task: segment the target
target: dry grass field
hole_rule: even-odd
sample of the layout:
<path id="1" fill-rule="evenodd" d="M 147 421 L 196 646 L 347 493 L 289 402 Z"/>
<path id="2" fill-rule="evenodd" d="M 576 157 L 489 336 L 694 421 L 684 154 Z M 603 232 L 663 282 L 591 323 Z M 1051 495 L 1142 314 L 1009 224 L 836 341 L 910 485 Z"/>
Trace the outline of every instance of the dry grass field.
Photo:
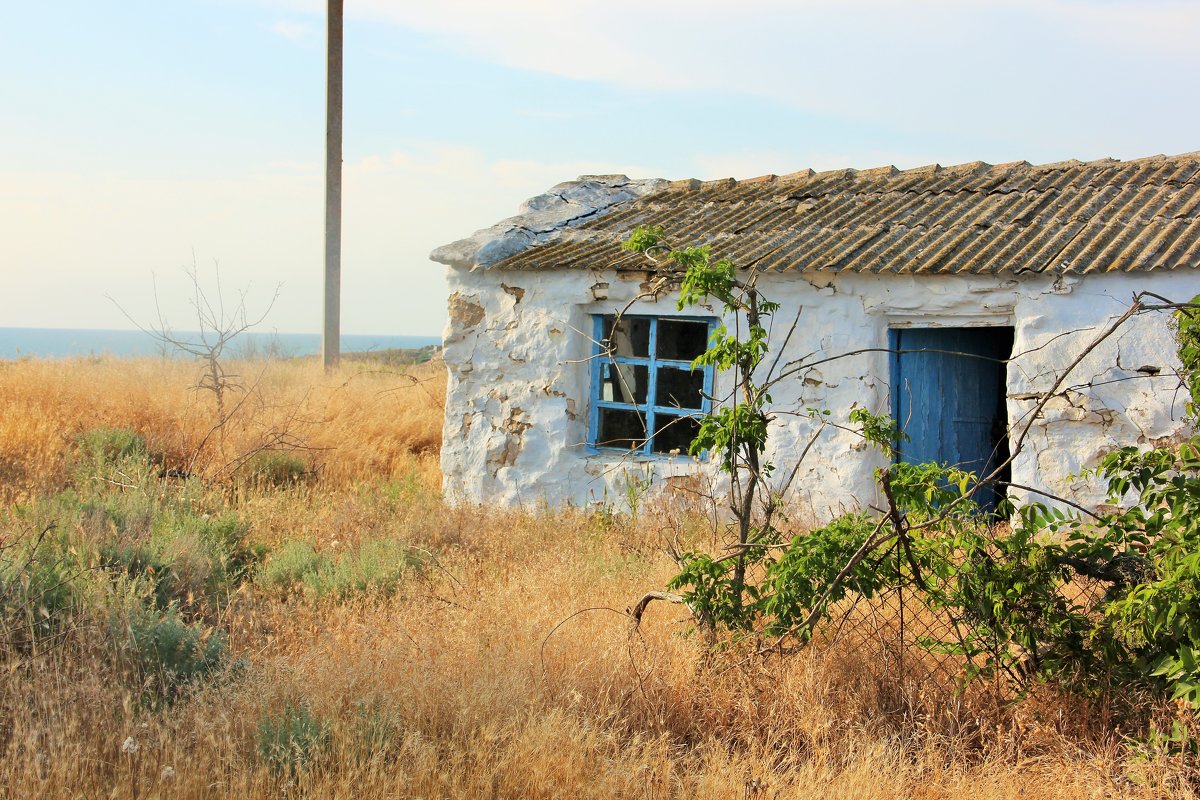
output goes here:
<path id="1" fill-rule="evenodd" d="M 636 635 L 621 611 L 646 590 L 662 587 L 674 567 L 659 546 L 666 525 L 702 536 L 701 527 L 650 508 L 635 522 L 613 513 L 573 511 L 530 513 L 445 506 L 439 498 L 437 456 L 445 381 L 438 363 L 403 371 L 356 362 L 330 378 L 308 363 L 236 364 L 240 383 L 220 431 L 211 392 L 193 389 L 197 368 L 187 363 L 104 359 L 0 363 L 0 797 L 156 798 L 283 797 L 560 798 L 885 798 L 1192 797 L 1193 766 L 1107 728 L 1102 709 L 1047 695 L 1011 707 L 887 677 L 882 654 L 833 648 L 781 660 L 751 658 L 736 647 L 707 654 L 677 606 L 652 606 Z"/>

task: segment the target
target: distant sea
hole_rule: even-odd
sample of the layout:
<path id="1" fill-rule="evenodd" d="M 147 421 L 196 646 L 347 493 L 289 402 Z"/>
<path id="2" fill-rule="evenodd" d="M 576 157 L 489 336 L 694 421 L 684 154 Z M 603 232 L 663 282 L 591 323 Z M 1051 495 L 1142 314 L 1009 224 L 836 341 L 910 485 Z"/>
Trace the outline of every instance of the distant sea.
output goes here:
<path id="1" fill-rule="evenodd" d="M 125 356 L 153 356 L 163 354 L 162 344 L 150 335 L 142 331 L 32 328 L 0 328 L 0 359 L 12 359 L 24 357 L 62 357 L 100 355 Z M 245 332 L 232 341 L 228 354 L 237 357 L 269 354 L 284 357 L 315 355 L 320 352 L 320 334 Z M 344 353 L 365 352 L 398 348 L 418 348 L 429 345 L 441 345 L 441 336 L 373 335 L 346 334 L 341 337 L 341 349 Z M 196 332 L 176 331 L 171 334 L 178 338 L 193 340 L 199 338 Z"/>

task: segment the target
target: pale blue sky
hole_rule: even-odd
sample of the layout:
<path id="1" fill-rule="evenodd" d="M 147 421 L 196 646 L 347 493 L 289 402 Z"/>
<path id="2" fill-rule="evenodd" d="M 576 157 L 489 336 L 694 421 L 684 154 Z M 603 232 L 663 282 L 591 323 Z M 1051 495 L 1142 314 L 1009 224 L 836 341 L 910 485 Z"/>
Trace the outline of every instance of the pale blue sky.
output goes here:
<path id="1" fill-rule="evenodd" d="M 356 333 L 437 334 L 444 323 L 444 268 L 426 260 L 430 249 L 514 213 L 521 200 L 582 172 L 622 171 L 636 177 L 745 177 L 800 169 L 988 161 L 1126 158 L 1199 149 L 1200 2 L 1185 2 L 784 0 L 611 0 L 607 2 L 347 0 L 343 328 Z M 182 267 L 195 257 L 203 271 L 219 260 L 225 287 L 249 286 L 252 306 L 284 284 L 267 326 L 283 331 L 317 331 L 321 322 L 324 3 L 319 0 L 47 0 L 36 4 L 7 0 L 0 34 L 0 326 L 129 327 L 106 293 L 142 320 L 153 315 L 152 281 L 173 326 L 189 327 Z"/>

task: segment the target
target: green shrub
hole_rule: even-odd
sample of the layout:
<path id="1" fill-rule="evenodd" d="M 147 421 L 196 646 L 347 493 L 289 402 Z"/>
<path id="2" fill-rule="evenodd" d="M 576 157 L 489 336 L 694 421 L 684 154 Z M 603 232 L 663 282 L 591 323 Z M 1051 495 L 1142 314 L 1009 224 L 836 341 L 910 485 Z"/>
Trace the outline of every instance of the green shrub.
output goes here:
<path id="1" fill-rule="evenodd" d="M 76 437 L 77 458 L 98 465 L 113 465 L 129 459 L 148 461 L 149 451 L 145 438 L 130 428 L 98 428 L 84 432 Z"/>
<path id="2" fill-rule="evenodd" d="M 264 486 L 283 487 L 304 481 L 311 473 L 306 462 L 294 454 L 281 451 L 262 451 L 250 458 L 242 468 L 243 473 L 250 482 Z"/>
<path id="3" fill-rule="evenodd" d="M 293 540 L 286 543 L 278 550 L 270 555 L 259 574 L 259 582 L 267 588 L 280 591 L 287 591 L 303 581 L 306 576 L 319 572 L 327 568 L 329 564 L 328 560 L 316 552 L 309 543 Z"/>
<path id="4" fill-rule="evenodd" d="M 263 714 L 255 730 L 255 743 L 259 759 L 276 773 L 294 775 L 309 768 L 328 743 L 328 727 L 305 707 L 289 703 L 280 715 Z"/>
<path id="5" fill-rule="evenodd" d="M 78 529 L 89 541 L 100 541 L 118 538 L 142 540 L 150 536 L 154 523 L 164 504 L 164 499 L 143 491 L 123 491 L 88 478 L 81 486 L 60 492 L 39 510 L 50 515 L 61 530 Z"/>
<path id="6" fill-rule="evenodd" d="M 130 429 L 122 428 L 97 428 L 80 434 L 75 438 L 73 451 L 68 463 L 73 482 L 79 491 L 89 496 L 94 493 L 104 495 L 116 484 L 142 484 L 152 478 L 157 478 L 157 471 L 153 469 L 147 443 L 141 435 Z"/>
<path id="7" fill-rule="evenodd" d="M 209 676 L 222 669 L 228 661 L 228 648 L 223 631 L 199 624 L 186 624 L 174 609 L 158 614 L 136 609 L 128 618 L 128 645 L 139 682 L 150 698 L 170 702 L 190 683 Z"/>
<path id="8" fill-rule="evenodd" d="M 260 574 L 259 583 L 269 589 L 284 591 L 299 586 L 305 594 L 315 599 L 333 598 L 342 601 L 353 595 L 368 592 L 387 594 L 394 592 L 403 580 L 405 572 L 418 563 L 411 549 L 394 539 L 377 539 L 363 542 L 357 550 L 341 553 L 333 560 L 319 553 L 308 543 L 292 541 L 285 544 L 267 560 Z"/>
<path id="9" fill-rule="evenodd" d="M 191 542 L 193 551 L 201 552 L 209 561 L 209 579 L 203 588 L 206 594 L 213 598 L 226 594 L 248 577 L 261 559 L 264 551 L 247 542 L 249 524 L 237 515 L 229 512 L 215 515 L 199 514 L 189 511 L 178 511 L 161 515 L 156 521 L 154 537 L 161 551 L 172 548 L 180 550 L 180 542 Z"/>
<path id="10" fill-rule="evenodd" d="M 97 545 L 99 563 L 111 578 L 122 577 L 146 586 L 158 610 L 177 607 L 196 612 L 214 611 L 222 607 L 233 590 L 251 574 L 262 555 L 261 550 L 246 542 L 247 524 L 236 515 L 228 513 L 214 516 L 200 515 L 193 512 L 151 508 L 145 530 L 127 531 L 119 516 L 106 509 L 114 532 Z"/>
<path id="11" fill-rule="evenodd" d="M 411 550 L 401 542 L 389 539 L 379 539 L 364 542 L 357 551 L 343 553 L 331 565 L 328 561 L 319 569 L 305 573 L 301 580 L 305 590 L 319 598 L 332 597 L 342 601 L 357 593 L 369 592 L 391 594 L 398 588 L 407 570 L 416 563 Z"/>
<path id="12" fill-rule="evenodd" d="M 74 612 L 77 603 L 76 583 L 80 576 L 79 565 L 60 548 L 55 537 L 46 537 L 25 547 L 14 547 L 0 555 L 0 637 L 5 643 L 22 648 L 39 639 L 55 635 L 65 627 Z"/>
<path id="13" fill-rule="evenodd" d="M 127 540 L 109 540 L 100 543 L 97 548 L 98 563 L 111 580 L 124 582 L 131 585 L 136 593 L 153 602 L 153 606 L 160 610 L 165 610 L 171 607 L 176 600 L 169 581 L 170 565 L 146 544 Z"/>

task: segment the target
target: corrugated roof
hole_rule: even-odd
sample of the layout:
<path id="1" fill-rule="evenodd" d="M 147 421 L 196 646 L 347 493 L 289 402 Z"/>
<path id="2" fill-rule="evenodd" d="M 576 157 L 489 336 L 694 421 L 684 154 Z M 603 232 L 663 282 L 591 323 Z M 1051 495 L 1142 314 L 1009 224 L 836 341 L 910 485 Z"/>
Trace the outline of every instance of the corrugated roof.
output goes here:
<path id="1" fill-rule="evenodd" d="M 1070 161 L 1036 166 L 1023 162 L 993 166 L 979 162 L 950 167 L 931 166 L 901 171 L 893 167 L 862 170 L 807 171 L 740 181 L 674 181 L 639 198 L 617 204 L 493 265 L 496 269 L 520 270 L 637 266 L 638 257 L 621 251 L 620 244 L 637 225 L 663 225 L 670 240 L 679 245 L 712 244 L 718 255 L 731 257 L 737 265 L 767 270 L 925 273 L 929 274 L 1019 272 L 1081 273 L 1200 267 L 1200 152 L 1170 157 L 1158 156 L 1125 162 L 1108 159 L 1090 162 Z"/>

